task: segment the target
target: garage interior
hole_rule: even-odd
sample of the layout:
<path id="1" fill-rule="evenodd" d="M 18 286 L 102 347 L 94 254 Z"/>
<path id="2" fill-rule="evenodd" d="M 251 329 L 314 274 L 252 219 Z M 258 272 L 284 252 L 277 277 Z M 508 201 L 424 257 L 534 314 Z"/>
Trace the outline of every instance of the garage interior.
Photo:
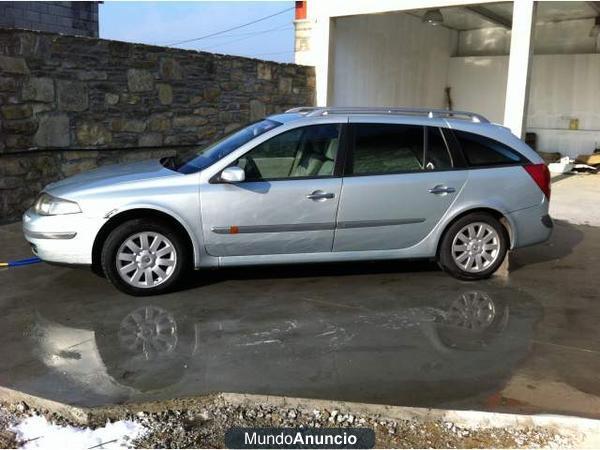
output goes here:
<path id="1" fill-rule="evenodd" d="M 446 108 L 479 112 L 495 123 L 503 123 L 504 119 L 513 11 L 513 2 L 500 2 L 432 9 L 360 15 L 334 18 L 332 24 L 328 103 L 337 106 L 405 106 Z M 529 143 L 540 152 L 560 152 L 563 157 L 591 154 L 600 147 L 600 2 L 537 2 L 534 18 L 533 54 L 528 85 L 529 95 L 525 127 Z"/>

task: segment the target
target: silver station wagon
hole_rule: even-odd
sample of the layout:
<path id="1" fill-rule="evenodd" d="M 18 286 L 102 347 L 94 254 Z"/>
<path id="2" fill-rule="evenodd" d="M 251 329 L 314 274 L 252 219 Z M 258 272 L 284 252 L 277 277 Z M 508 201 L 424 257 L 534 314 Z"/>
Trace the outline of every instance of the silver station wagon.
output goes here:
<path id="1" fill-rule="evenodd" d="M 188 269 L 243 265 L 421 258 L 436 259 L 443 270 L 460 279 L 473 280 L 489 277 L 501 264 L 508 250 L 542 242 L 549 238 L 553 225 L 548 213 L 551 177 L 540 156 L 507 129 L 473 113 L 441 110 L 388 108 L 313 108 L 296 108 L 252 124 L 191 155 L 98 168 L 48 185 L 23 217 L 24 233 L 35 254 L 47 262 L 90 265 L 101 270 L 118 289 L 133 295 L 158 294 L 173 288 Z"/>

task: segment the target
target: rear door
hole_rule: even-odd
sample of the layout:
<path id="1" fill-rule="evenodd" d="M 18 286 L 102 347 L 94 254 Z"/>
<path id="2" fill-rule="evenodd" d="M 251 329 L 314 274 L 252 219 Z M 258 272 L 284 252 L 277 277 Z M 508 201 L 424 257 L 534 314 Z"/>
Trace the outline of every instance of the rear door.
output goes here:
<path id="1" fill-rule="evenodd" d="M 454 168 L 463 166 L 456 161 L 459 157 L 448 147 L 448 136 L 441 127 L 415 124 L 398 124 L 367 117 L 351 118 L 349 130 L 350 142 L 346 161 L 334 243 L 334 251 L 350 251 L 400 249 L 413 246 L 427 236 L 456 198 L 467 179 L 468 171 Z"/>

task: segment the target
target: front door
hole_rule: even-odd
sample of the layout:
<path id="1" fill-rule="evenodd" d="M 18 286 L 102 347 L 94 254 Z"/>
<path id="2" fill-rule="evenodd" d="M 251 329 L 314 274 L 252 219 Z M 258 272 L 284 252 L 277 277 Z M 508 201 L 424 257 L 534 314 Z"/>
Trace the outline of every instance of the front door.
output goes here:
<path id="1" fill-rule="evenodd" d="M 445 136 L 440 128 L 386 123 L 354 123 L 349 134 L 354 135 L 352 150 L 348 154 L 334 244 L 334 251 L 348 251 L 402 249 L 416 244 L 428 235 L 458 195 L 468 176 L 468 170 L 456 170 L 454 158 L 446 142 Z"/>
<path id="2" fill-rule="evenodd" d="M 295 128 L 284 132 L 260 144 L 245 154 L 234 164 L 245 170 L 245 180 L 237 183 L 214 182 L 201 189 L 201 203 L 203 234 L 207 253 L 216 256 L 235 256 L 325 252 L 332 251 L 336 215 L 341 189 L 341 178 L 335 174 L 335 162 L 338 151 L 341 124 L 331 123 Z"/>

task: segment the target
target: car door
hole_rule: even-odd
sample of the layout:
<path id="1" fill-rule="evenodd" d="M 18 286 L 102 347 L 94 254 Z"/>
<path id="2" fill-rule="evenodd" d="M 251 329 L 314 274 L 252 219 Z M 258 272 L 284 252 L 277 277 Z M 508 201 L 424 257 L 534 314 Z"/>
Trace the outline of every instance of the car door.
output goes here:
<path id="1" fill-rule="evenodd" d="M 254 147 L 233 163 L 244 170 L 245 178 L 243 182 L 229 183 L 220 181 L 218 176 L 201 190 L 201 203 L 203 234 L 207 253 L 216 256 L 233 256 L 328 252 L 332 250 L 336 215 L 341 189 L 341 176 L 336 171 L 336 161 L 340 146 L 342 123 L 325 123 L 294 128 L 283 132 Z"/>
<path id="2" fill-rule="evenodd" d="M 447 137 L 440 127 L 425 127 L 417 123 L 411 124 L 379 123 L 373 118 L 357 118 L 351 120 L 349 132 L 351 142 L 346 162 L 333 251 L 383 250 L 407 248 L 421 241 L 435 226 L 459 193 L 468 176 L 467 170 L 456 170 L 456 156 L 447 144 Z"/>

